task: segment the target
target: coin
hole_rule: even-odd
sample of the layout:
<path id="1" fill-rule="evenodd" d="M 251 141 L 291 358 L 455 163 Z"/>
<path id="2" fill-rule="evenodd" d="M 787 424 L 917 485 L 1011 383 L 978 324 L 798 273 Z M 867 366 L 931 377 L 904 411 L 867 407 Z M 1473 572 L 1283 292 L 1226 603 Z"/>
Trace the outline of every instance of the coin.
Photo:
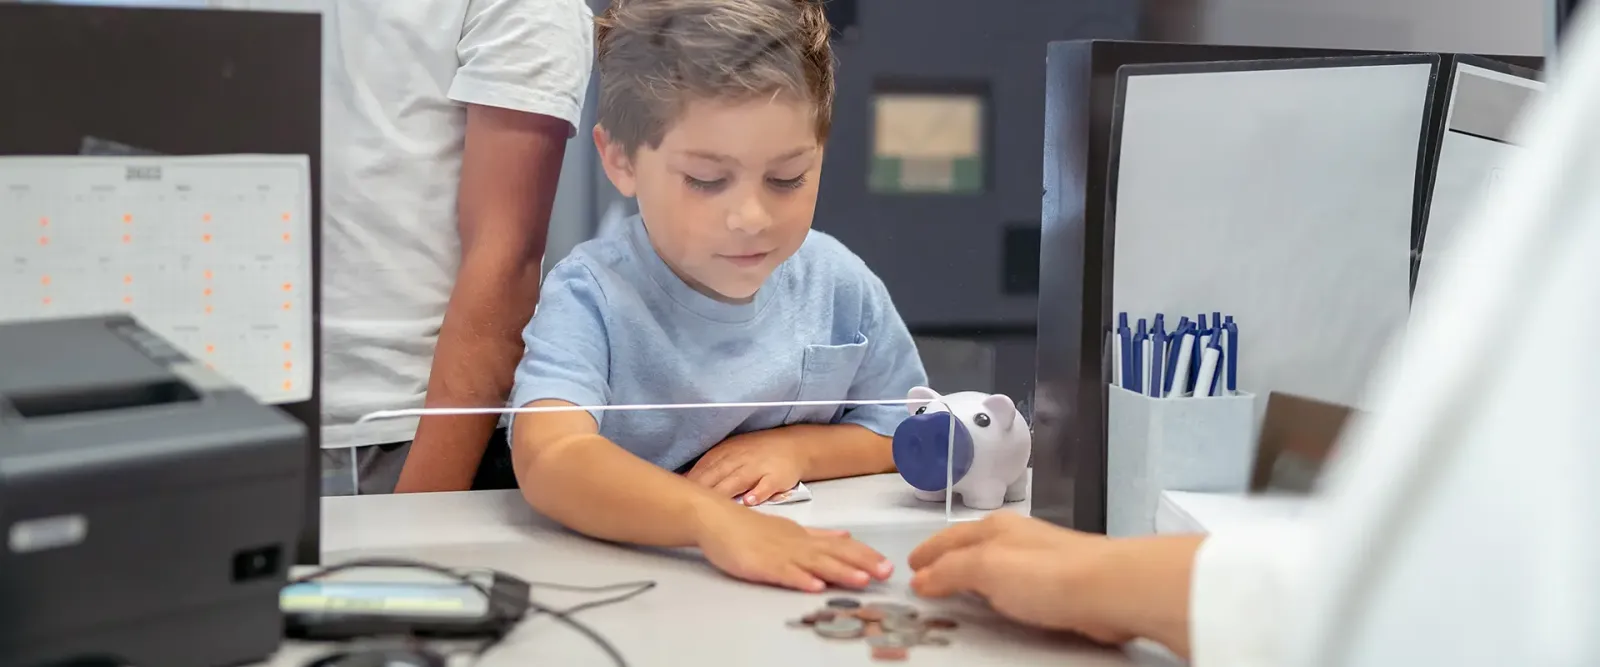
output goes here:
<path id="1" fill-rule="evenodd" d="M 857 609 L 861 607 L 861 603 L 857 599 L 842 597 L 830 598 L 826 603 L 827 607 L 837 609 Z"/>
<path id="2" fill-rule="evenodd" d="M 922 625 L 915 620 L 903 617 L 890 616 L 883 619 L 881 624 L 886 633 L 916 634 L 920 634 L 924 631 Z"/>
<path id="3" fill-rule="evenodd" d="M 856 611 L 855 616 L 863 621 L 872 622 L 882 621 L 885 617 L 885 613 L 873 606 L 869 605 Z"/>
<path id="4" fill-rule="evenodd" d="M 884 602 L 872 603 L 868 606 L 888 617 L 916 618 L 919 614 L 917 609 L 909 605 L 896 603 Z"/>
<path id="5" fill-rule="evenodd" d="M 874 647 L 872 650 L 872 657 L 875 660 L 888 661 L 903 661 L 907 659 L 908 651 L 905 647 Z"/>
<path id="6" fill-rule="evenodd" d="M 866 625 L 858 619 L 851 617 L 839 617 L 828 621 L 816 623 L 813 627 L 814 632 L 820 636 L 837 639 L 852 639 L 861 637 Z"/>
<path id="7" fill-rule="evenodd" d="M 877 636 L 869 637 L 866 642 L 873 647 L 909 647 L 919 643 L 918 638 L 912 635 L 896 633 L 890 633 Z"/>
<path id="8" fill-rule="evenodd" d="M 959 623 L 953 619 L 941 617 L 933 617 L 923 621 L 923 625 L 927 628 L 931 629 L 948 630 L 952 630 L 959 627 Z"/>
<path id="9" fill-rule="evenodd" d="M 918 639 L 918 644 L 939 647 L 945 647 L 951 645 L 951 640 L 947 637 L 940 635 L 924 635 Z"/>
<path id="10" fill-rule="evenodd" d="M 874 622 L 867 622 L 863 634 L 867 637 L 879 636 L 884 634 L 881 624 Z"/>

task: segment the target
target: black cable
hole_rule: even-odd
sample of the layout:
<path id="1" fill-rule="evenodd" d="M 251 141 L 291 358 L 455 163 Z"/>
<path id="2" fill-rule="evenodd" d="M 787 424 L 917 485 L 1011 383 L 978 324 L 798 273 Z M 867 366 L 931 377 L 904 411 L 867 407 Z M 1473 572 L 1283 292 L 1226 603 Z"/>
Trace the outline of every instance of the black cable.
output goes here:
<path id="1" fill-rule="evenodd" d="M 594 592 L 631 588 L 627 593 L 562 609 L 554 609 L 530 599 L 525 601 L 533 615 L 525 614 L 518 622 L 523 622 L 540 613 L 549 615 L 589 638 L 620 667 L 627 667 L 627 662 L 611 643 L 590 627 L 569 616 L 578 611 L 617 603 L 637 596 L 655 587 L 655 581 L 632 582 L 591 587 L 528 581 L 527 586 L 574 592 Z M 374 558 L 349 561 L 323 567 L 314 572 L 291 580 L 290 584 L 307 583 L 341 571 L 371 568 L 415 569 L 432 572 L 467 585 L 480 592 L 490 604 L 498 599 L 493 591 L 466 575 L 452 569 L 420 561 L 392 558 Z M 503 636 L 485 643 L 474 652 L 480 656 L 500 643 Z"/>

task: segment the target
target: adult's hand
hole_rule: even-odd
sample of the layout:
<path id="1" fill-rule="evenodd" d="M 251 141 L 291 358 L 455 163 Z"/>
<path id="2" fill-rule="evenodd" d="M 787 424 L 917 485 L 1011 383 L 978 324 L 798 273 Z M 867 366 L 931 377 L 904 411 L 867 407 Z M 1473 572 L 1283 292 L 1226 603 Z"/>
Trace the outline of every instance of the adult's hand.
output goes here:
<path id="1" fill-rule="evenodd" d="M 935 535 L 912 552 L 909 564 L 915 572 L 911 587 L 921 597 L 940 598 L 967 592 L 981 596 L 1000 614 L 1028 625 L 1076 632 L 1103 643 L 1123 643 L 1136 635 L 1109 617 L 1103 601 L 1089 594 L 1099 588 L 1095 579 L 1107 569 L 1111 543 L 1107 538 L 1063 529 L 1044 522 L 998 511 L 981 521 L 959 524 Z"/>
<path id="2" fill-rule="evenodd" d="M 966 592 L 984 597 L 999 614 L 1030 625 L 1077 632 L 1100 642 L 1119 644 L 1137 636 L 1151 639 L 1187 658 L 1190 646 L 1190 589 L 1195 557 L 1205 537 L 1192 535 L 1113 539 L 1064 529 L 1003 511 L 978 522 L 962 524 L 939 533 L 912 552 L 909 563 L 916 573 L 911 586 L 920 595 L 937 598 Z"/>

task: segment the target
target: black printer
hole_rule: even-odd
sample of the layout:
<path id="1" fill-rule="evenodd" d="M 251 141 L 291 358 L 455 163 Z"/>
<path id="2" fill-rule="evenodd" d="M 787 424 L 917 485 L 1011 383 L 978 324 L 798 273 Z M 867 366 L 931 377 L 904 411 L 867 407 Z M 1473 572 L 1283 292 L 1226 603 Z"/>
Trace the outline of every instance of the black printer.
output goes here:
<path id="1" fill-rule="evenodd" d="M 127 316 L 111 316 L 0 324 L 0 667 L 99 663 L 140 667 L 213 667 L 261 661 L 275 652 L 283 633 L 278 597 L 294 558 L 306 495 L 306 427 L 190 359 Z"/>

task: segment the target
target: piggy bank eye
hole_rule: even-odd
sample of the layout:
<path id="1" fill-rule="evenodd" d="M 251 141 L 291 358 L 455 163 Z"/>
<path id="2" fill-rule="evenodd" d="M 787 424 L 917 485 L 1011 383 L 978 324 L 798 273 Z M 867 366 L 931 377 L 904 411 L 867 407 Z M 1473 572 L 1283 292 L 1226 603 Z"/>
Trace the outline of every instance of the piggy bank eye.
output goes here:
<path id="1" fill-rule="evenodd" d="M 926 405 L 917 408 L 914 414 L 920 415 L 925 413 L 927 409 Z"/>
<path id="2" fill-rule="evenodd" d="M 977 413 L 973 419 L 974 424 L 980 427 L 987 427 L 991 424 L 991 420 L 990 416 L 984 413 Z"/>

